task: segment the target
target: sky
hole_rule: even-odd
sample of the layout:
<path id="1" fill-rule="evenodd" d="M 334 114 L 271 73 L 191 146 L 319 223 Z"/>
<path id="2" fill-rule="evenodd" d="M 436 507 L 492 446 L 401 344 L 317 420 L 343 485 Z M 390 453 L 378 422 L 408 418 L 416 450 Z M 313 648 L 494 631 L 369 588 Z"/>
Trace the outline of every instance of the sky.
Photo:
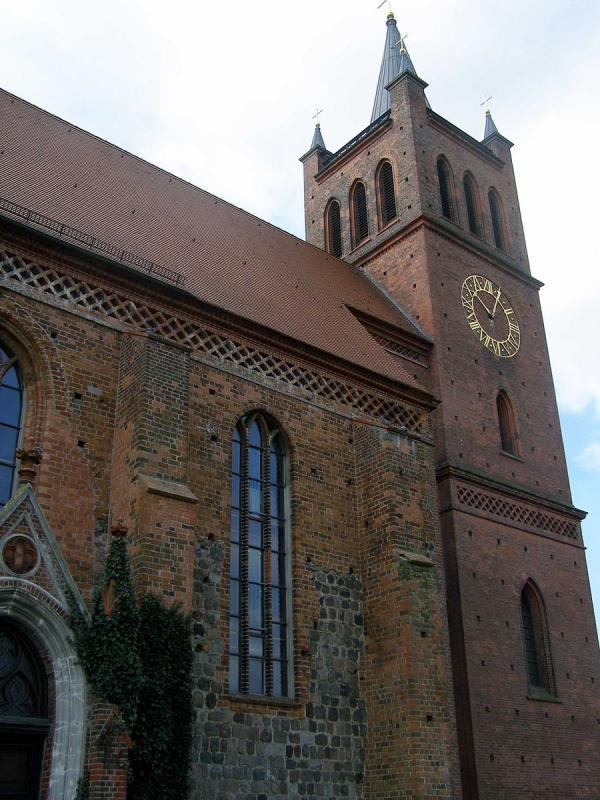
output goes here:
<path id="1" fill-rule="evenodd" d="M 83 3 L 70 0 L 0 0 L 2 27 L 0 86 L 294 233 L 303 237 L 302 169 L 298 159 L 311 145 L 315 107 L 323 108 L 320 122 L 327 147 L 335 151 L 369 123 L 384 41 L 387 4 L 378 10 L 378 0 L 307 0 L 300 3 L 267 0 L 216 2 L 180 0 L 107 0 Z M 428 96 L 434 110 L 480 140 L 483 135 L 482 97 L 492 95 L 491 109 L 499 131 L 515 143 L 513 155 L 532 271 L 545 284 L 541 296 L 575 505 L 590 512 L 583 525 L 595 606 L 600 614 L 600 305 L 599 213 L 600 161 L 593 149 L 600 140 L 598 81 L 600 74 L 600 4 L 595 0 L 453 0 L 397 0 L 392 6 L 418 74 L 429 83 Z"/>

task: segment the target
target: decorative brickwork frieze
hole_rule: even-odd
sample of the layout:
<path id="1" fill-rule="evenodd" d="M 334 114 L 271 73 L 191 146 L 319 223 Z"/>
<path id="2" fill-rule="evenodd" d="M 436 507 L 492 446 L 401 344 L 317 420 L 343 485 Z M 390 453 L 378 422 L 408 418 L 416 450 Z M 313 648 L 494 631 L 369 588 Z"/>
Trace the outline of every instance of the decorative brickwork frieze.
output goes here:
<path id="1" fill-rule="evenodd" d="M 391 340 L 386 337 L 380 335 L 372 334 L 373 336 L 386 350 L 394 355 L 406 358 L 419 364 L 424 365 L 425 361 L 423 354 L 414 349 Z"/>
<path id="2" fill-rule="evenodd" d="M 196 322 L 175 317 L 163 311 L 32 261 L 27 261 L 3 249 L 0 253 L 0 279 L 25 285 L 86 310 L 133 326 L 141 331 L 162 336 L 210 359 L 248 370 L 263 377 L 289 385 L 321 400 L 350 407 L 360 413 L 378 418 L 390 426 L 403 426 L 411 433 L 428 437 L 430 432 L 428 412 L 408 404 L 401 404 L 392 397 L 374 393 L 354 383 L 349 383 L 258 349 L 250 344 L 235 340 Z"/>
<path id="3" fill-rule="evenodd" d="M 457 488 L 457 499 L 460 504 L 470 509 L 474 509 L 521 525 L 573 539 L 578 539 L 578 526 L 575 522 L 543 512 L 538 509 L 519 503 L 510 501 L 488 493 L 460 484 Z"/>

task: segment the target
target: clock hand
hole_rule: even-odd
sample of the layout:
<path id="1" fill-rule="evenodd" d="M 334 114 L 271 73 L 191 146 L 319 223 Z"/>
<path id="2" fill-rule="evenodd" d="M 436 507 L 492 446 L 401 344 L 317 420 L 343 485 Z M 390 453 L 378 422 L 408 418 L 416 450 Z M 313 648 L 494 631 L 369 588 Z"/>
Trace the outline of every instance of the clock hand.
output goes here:
<path id="1" fill-rule="evenodd" d="M 491 313 L 492 318 L 494 318 L 499 300 L 501 294 L 501 290 L 499 287 L 498 291 L 498 295 L 497 295 L 493 309 Z"/>
<path id="2" fill-rule="evenodd" d="M 490 319 L 492 318 L 492 314 L 487 306 L 479 296 L 479 294 L 475 294 L 475 296 L 479 301 L 484 308 L 487 314 Z"/>

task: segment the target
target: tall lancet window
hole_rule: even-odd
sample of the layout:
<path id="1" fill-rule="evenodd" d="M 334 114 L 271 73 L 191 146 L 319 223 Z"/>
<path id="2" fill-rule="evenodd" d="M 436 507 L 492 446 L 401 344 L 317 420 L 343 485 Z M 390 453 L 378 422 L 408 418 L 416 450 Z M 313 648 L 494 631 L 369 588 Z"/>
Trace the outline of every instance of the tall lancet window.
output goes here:
<path id="1" fill-rule="evenodd" d="M 4 505 L 10 497 L 15 486 L 16 454 L 19 443 L 22 419 L 23 395 L 23 385 L 16 357 L 0 342 L 0 506 Z"/>
<path id="2" fill-rule="evenodd" d="M 367 203 L 365 184 L 361 181 L 357 181 L 354 185 L 351 191 L 352 226 L 353 242 L 353 246 L 355 247 L 367 238 L 369 234 Z"/>
<path id="3" fill-rule="evenodd" d="M 454 188 L 451 170 L 447 160 L 441 155 L 437 161 L 437 167 L 441 206 L 443 216 L 454 222 L 457 222 L 456 208 L 454 198 Z"/>
<path id="4" fill-rule="evenodd" d="M 554 695 L 556 693 L 545 609 L 541 594 L 532 580 L 528 580 L 521 591 L 521 612 L 526 668 L 529 690 L 533 692 L 543 692 Z"/>
<path id="5" fill-rule="evenodd" d="M 500 391 L 497 396 L 496 400 L 501 446 L 502 450 L 513 455 L 518 455 L 518 449 L 514 411 L 509 397 L 504 391 Z"/>
<path id="6" fill-rule="evenodd" d="M 466 173 L 463 180 L 464 191 L 468 222 L 470 232 L 479 237 L 483 237 L 483 227 L 481 223 L 481 213 L 478 189 L 474 179 L 470 173 Z"/>
<path id="7" fill-rule="evenodd" d="M 251 413 L 240 419 L 233 433 L 231 470 L 232 476 L 231 516 L 229 689 L 231 693 L 285 697 L 292 694 L 292 646 L 290 630 L 291 604 L 288 461 L 286 444 L 282 432 L 273 420 L 261 413 Z"/>
<path id="8" fill-rule="evenodd" d="M 397 212 L 394 183 L 393 170 L 389 161 L 383 161 L 378 168 L 377 177 L 377 190 L 381 227 L 385 226 L 397 216 Z"/>
<path id="9" fill-rule="evenodd" d="M 505 221 L 503 211 L 502 202 L 496 190 L 492 188 L 488 194 L 489 203 L 495 246 L 506 253 L 507 247 L 507 241 Z"/>
<path id="10" fill-rule="evenodd" d="M 341 221 L 340 205 L 337 200 L 331 199 L 328 204 L 325 211 L 325 240 L 326 250 L 333 255 L 338 258 L 342 256 L 342 244 Z"/>

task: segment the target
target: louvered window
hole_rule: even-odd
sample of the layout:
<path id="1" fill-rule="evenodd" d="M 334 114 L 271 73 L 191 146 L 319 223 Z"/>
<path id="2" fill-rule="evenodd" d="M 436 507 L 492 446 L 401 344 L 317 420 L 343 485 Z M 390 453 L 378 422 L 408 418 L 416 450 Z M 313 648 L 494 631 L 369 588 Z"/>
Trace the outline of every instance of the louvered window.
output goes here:
<path id="1" fill-rule="evenodd" d="M 506 252 L 506 240 L 504 226 L 504 220 L 501 201 L 495 190 L 491 189 L 488 195 L 490 211 L 495 245 L 499 249 Z"/>
<path id="2" fill-rule="evenodd" d="M 331 200 L 327 206 L 326 215 L 326 224 L 325 228 L 326 238 L 326 248 L 328 252 L 337 257 L 342 257 L 341 219 L 339 203 L 335 200 Z"/>
<path id="3" fill-rule="evenodd" d="M 369 233 L 367 205 L 366 192 L 365 186 L 362 182 L 358 182 L 353 188 L 352 197 L 353 225 L 353 231 L 354 247 L 368 237 Z"/>
<path id="4" fill-rule="evenodd" d="M 341 258 L 342 254 L 342 223 L 340 215 L 340 205 L 337 200 L 330 200 L 325 213 L 325 246 L 328 252 L 337 258 Z"/>
<path id="5" fill-rule="evenodd" d="M 480 237 L 482 236 L 482 227 L 480 222 L 479 205 L 476 185 L 472 177 L 467 174 L 464 178 L 464 191 L 469 227 L 470 232 Z"/>
<path id="6" fill-rule="evenodd" d="M 14 488 L 16 464 L 17 459 L 16 452 L 19 445 L 19 440 L 21 425 L 23 398 L 23 389 L 21 377 L 16 357 L 0 343 L 0 506 L 4 505 L 10 497 Z"/>
<path id="7" fill-rule="evenodd" d="M 384 162 L 379 169 L 378 178 L 379 200 L 380 204 L 381 222 L 382 226 L 384 226 L 394 219 L 397 215 L 396 203 L 392 165 L 388 162 Z"/>
<path id="8" fill-rule="evenodd" d="M 497 396 L 496 400 L 501 444 L 502 450 L 513 455 L 517 455 L 517 441 L 514 414 L 511 401 L 505 392 L 501 391 Z"/>
<path id="9" fill-rule="evenodd" d="M 285 443 L 281 432 L 272 421 L 262 414 L 248 414 L 239 421 L 233 434 L 231 471 L 232 475 L 231 517 L 229 688 L 232 693 L 285 697 L 291 695 L 291 645 L 290 624 L 291 602 L 287 460 Z"/>
<path id="10" fill-rule="evenodd" d="M 456 221 L 456 216 L 453 198 L 451 172 L 448 164 L 444 158 L 440 157 L 437 162 L 438 179 L 442 212 L 443 216 L 452 221 Z"/>

